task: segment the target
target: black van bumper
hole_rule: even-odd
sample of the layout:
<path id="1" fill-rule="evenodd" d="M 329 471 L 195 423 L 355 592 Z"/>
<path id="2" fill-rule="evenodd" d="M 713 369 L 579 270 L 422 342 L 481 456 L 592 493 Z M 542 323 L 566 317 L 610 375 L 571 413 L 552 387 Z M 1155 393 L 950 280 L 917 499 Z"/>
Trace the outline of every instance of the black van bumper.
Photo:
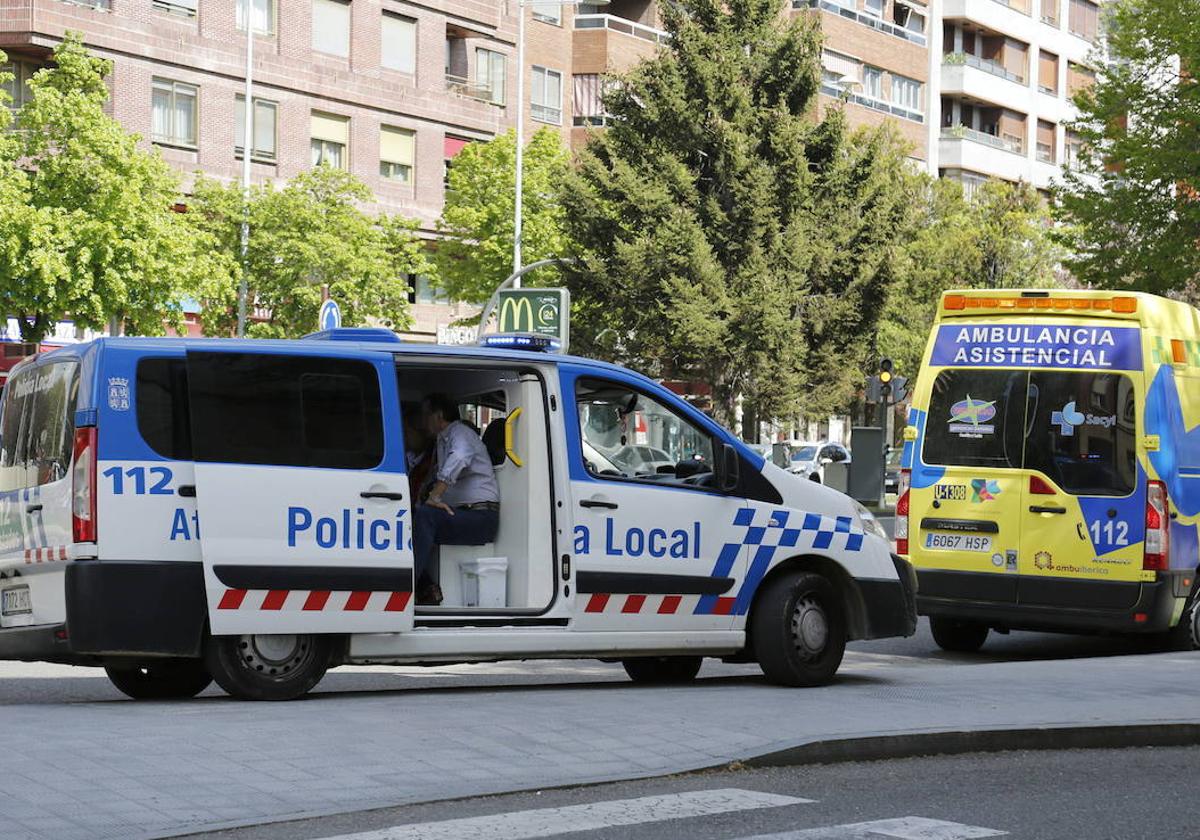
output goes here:
<path id="1" fill-rule="evenodd" d="M 865 612 L 866 639 L 912 636 L 916 632 L 917 618 L 917 605 L 916 601 L 917 577 L 910 563 L 894 553 L 891 557 L 897 572 L 898 580 L 860 579 L 856 581 L 863 601 Z"/>
<path id="2" fill-rule="evenodd" d="M 0 660 L 32 661 L 40 661 L 70 664 L 88 664 L 91 660 L 87 657 L 81 657 L 72 651 L 68 643 L 65 625 L 61 624 L 6 628 L 0 631 Z"/>
<path id="3" fill-rule="evenodd" d="M 1182 583 L 1195 577 L 1192 572 L 1160 573 L 1155 581 L 1137 582 L 1094 581 L 1059 578 L 1018 578 L 1014 576 L 918 569 L 919 593 L 916 606 L 921 615 L 960 619 L 1007 629 L 1035 631 L 1093 633 L 1156 633 L 1168 630 L 1179 598 L 1187 596 L 1189 590 Z M 996 591 L 997 583 L 1007 588 L 1010 581 L 1012 594 L 1016 597 L 1018 580 L 1021 586 L 1038 585 L 1037 603 L 1021 603 L 1019 599 L 996 601 L 981 597 L 986 590 Z"/>

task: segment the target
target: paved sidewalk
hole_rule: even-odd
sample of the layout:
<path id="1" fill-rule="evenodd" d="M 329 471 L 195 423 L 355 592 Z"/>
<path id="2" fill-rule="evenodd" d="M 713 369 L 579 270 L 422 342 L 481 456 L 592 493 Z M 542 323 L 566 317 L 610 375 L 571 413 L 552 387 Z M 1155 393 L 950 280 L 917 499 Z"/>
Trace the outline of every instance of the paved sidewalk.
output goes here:
<path id="1" fill-rule="evenodd" d="M 825 739 L 923 731 L 1200 721 L 1200 652 L 1059 661 L 950 665 L 851 653 L 836 686 L 794 691 L 768 686 L 749 669 L 716 669 L 735 676 L 705 679 L 684 688 L 648 688 L 603 681 L 566 686 L 513 683 L 497 688 L 433 688 L 349 694 L 325 693 L 291 704 L 255 704 L 208 697 L 194 702 L 23 704 L 0 707 L 0 838 L 49 840 L 156 837 L 213 828 L 471 795 L 671 773 L 711 766 Z"/>

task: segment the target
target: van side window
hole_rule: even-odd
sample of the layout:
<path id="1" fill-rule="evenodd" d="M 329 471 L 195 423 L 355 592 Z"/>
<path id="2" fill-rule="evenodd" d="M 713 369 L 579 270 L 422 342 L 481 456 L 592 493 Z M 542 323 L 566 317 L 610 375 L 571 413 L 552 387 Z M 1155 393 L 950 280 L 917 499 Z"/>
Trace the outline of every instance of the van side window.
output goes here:
<path id="1" fill-rule="evenodd" d="M 3 414 L 0 418 L 0 490 L 13 490 L 53 483 L 68 477 L 71 466 L 75 408 L 78 388 L 77 365 L 71 361 L 38 366 L 21 374 L 7 384 Z"/>
<path id="2" fill-rule="evenodd" d="M 135 388 L 137 420 L 140 435 L 148 446 L 163 457 L 179 460 L 192 460 L 192 448 L 186 362 L 183 357 L 171 358 L 144 358 L 138 362 Z"/>
<path id="3" fill-rule="evenodd" d="M 932 387 L 926 423 L 923 462 L 934 465 L 1007 468 L 1018 468 L 1022 465 L 1027 374 L 1023 371 L 1000 370 L 949 369 L 939 373 Z"/>
<path id="4" fill-rule="evenodd" d="M 594 476 L 702 486 L 712 473 L 713 443 L 711 436 L 674 411 L 646 395 L 620 384 L 598 379 L 580 379 L 575 388 L 584 464 Z"/>
<path id="5" fill-rule="evenodd" d="M 383 460 L 384 446 L 380 385 L 375 368 L 367 360 L 251 353 L 203 353 L 190 354 L 187 362 L 193 449 L 196 461 L 353 469 L 374 469 Z"/>

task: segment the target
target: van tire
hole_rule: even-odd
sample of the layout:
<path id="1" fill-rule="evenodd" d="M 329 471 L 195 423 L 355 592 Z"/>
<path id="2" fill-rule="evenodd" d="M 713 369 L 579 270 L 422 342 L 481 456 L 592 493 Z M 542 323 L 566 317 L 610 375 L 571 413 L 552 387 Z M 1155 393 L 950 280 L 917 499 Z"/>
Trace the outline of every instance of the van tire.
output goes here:
<path id="1" fill-rule="evenodd" d="M 985 624 L 941 616 L 930 616 L 931 633 L 936 644 L 945 651 L 970 653 L 978 651 L 984 645 L 990 630 Z"/>
<path id="2" fill-rule="evenodd" d="M 175 699 L 187 699 L 197 695 L 212 683 L 212 678 L 208 672 L 203 661 L 195 659 L 163 659 L 134 664 L 106 665 L 105 672 L 115 687 L 123 693 L 136 700 Z"/>
<path id="3" fill-rule="evenodd" d="M 695 679 L 702 665 L 702 656 L 663 656 L 661 657 L 649 657 L 629 658 L 621 660 L 626 673 L 634 683 L 667 685 L 688 683 Z"/>
<path id="4" fill-rule="evenodd" d="M 305 695 L 322 679 L 329 666 L 336 647 L 334 636 L 306 634 L 284 635 L 247 635 L 234 636 L 210 636 L 206 643 L 205 660 L 214 680 L 232 697 L 248 700 L 291 700 Z"/>
<path id="5" fill-rule="evenodd" d="M 819 574 L 795 571 L 775 578 L 757 598 L 750 621 L 753 646 L 761 668 L 768 681 L 780 685 L 793 687 L 825 685 L 832 680 L 842 662 L 847 638 L 847 624 L 842 600 L 831 581 Z"/>

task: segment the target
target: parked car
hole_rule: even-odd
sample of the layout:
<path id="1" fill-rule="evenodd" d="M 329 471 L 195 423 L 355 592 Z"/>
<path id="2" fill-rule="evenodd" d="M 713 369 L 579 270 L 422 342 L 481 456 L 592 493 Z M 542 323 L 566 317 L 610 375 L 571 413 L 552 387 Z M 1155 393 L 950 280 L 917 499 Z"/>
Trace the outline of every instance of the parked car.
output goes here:
<path id="1" fill-rule="evenodd" d="M 824 480 L 824 466 L 830 463 L 851 463 L 851 453 L 845 446 L 834 442 L 798 444 L 793 452 L 790 471 L 807 477 L 811 480 L 820 483 Z"/>
<path id="2" fill-rule="evenodd" d="M 636 474 L 656 474 L 661 466 L 674 469 L 676 462 L 667 452 L 659 448 L 646 445 L 626 445 L 617 450 L 610 456 L 611 460 L 631 470 Z"/>
<path id="3" fill-rule="evenodd" d="M 885 479 L 884 481 L 885 493 L 892 494 L 898 493 L 900 470 L 903 447 L 893 447 L 889 453 L 885 465 Z"/>

